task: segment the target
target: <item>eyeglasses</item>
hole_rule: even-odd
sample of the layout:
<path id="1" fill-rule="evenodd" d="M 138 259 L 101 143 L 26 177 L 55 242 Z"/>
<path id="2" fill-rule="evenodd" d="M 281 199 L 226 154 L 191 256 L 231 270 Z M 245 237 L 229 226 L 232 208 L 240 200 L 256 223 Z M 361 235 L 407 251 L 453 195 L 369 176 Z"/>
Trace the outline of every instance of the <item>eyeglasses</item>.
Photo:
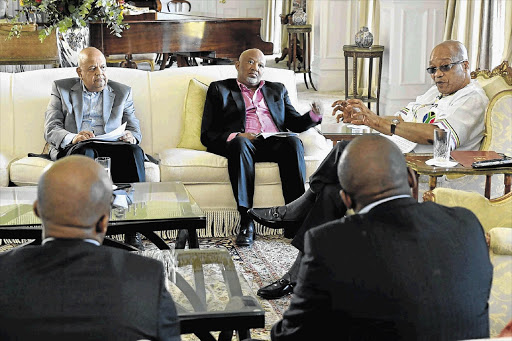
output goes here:
<path id="1" fill-rule="evenodd" d="M 430 67 L 426 69 L 427 73 L 431 74 L 435 74 L 436 73 L 438 69 L 442 72 L 448 72 L 454 65 L 462 63 L 466 61 L 467 60 L 463 60 L 455 62 L 449 64 L 438 66 L 440 67 Z"/>

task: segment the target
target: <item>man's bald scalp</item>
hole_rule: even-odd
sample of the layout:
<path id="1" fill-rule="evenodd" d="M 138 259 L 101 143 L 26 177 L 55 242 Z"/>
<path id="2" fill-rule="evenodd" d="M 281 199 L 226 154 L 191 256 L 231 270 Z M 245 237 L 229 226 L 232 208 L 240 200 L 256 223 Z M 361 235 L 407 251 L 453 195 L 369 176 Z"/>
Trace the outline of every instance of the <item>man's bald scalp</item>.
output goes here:
<path id="1" fill-rule="evenodd" d="M 343 190 L 352 195 L 360 201 L 367 201 L 372 202 L 384 197 L 406 193 L 410 193 L 410 189 L 408 183 L 408 174 L 405 160 L 403 155 L 394 143 L 384 137 L 376 135 L 366 135 L 355 139 L 347 145 L 340 158 L 338 165 L 338 177 Z"/>
<path id="2" fill-rule="evenodd" d="M 38 210 L 42 220 L 54 225 L 80 227 L 84 228 L 93 226 L 104 214 L 109 212 L 112 193 L 111 184 L 104 169 L 91 159 L 86 157 L 73 155 L 59 160 L 42 175 L 38 185 Z"/>

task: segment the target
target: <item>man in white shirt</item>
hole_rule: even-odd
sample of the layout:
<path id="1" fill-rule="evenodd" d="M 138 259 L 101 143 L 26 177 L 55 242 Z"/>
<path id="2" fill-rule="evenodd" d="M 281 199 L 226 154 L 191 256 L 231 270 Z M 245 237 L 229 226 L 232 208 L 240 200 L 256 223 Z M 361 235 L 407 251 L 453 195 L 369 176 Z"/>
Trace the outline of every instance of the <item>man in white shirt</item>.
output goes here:
<path id="1" fill-rule="evenodd" d="M 451 131 L 451 149 L 474 150 L 478 148 L 484 132 L 484 115 L 488 100 L 483 90 L 476 81 L 471 81 L 466 47 L 457 41 L 445 41 L 434 48 L 430 57 L 430 66 L 426 70 L 431 76 L 436 85 L 393 116 L 378 116 L 365 106 L 362 101 L 355 99 L 335 101 L 333 115 L 342 110 L 336 117 L 338 121 L 371 127 L 401 146 L 407 145 L 408 151 L 425 152 L 432 151 L 434 129 L 439 128 Z M 249 215 L 258 222 L 271 228 L 283 228 L 297 231 L 292 243 L 300 251 L 295 263 L 281 279 L 260 289 L 258 294 L 265 298 L 278 298 L 292 292 L 296 278 L 304 245 L 304 235 L 306 231 L 316 226 L 341 217 L 345 214 L 346 208 L 338 198 L 338 194 L 341 188 L 336 175 L 336 169 L 339 158 L 348 142 L 345 141 L 337 144 L 310 178 L 310 188 L 298 199 L 284 206 L 249 210 Z"/>

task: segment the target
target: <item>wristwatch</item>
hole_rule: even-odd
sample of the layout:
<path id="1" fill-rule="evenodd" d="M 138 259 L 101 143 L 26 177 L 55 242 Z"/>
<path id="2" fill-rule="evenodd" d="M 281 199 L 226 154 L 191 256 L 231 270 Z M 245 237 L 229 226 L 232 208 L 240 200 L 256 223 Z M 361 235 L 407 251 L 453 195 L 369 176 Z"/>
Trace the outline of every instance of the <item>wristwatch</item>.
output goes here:
<path id="1" fill-rule="evenodd" d="M 400 120 L 396 118 L 395 118 L 391 120 L 391 135 L 394 135 L 395 133 L 396 126 L 400 123 Z"/>

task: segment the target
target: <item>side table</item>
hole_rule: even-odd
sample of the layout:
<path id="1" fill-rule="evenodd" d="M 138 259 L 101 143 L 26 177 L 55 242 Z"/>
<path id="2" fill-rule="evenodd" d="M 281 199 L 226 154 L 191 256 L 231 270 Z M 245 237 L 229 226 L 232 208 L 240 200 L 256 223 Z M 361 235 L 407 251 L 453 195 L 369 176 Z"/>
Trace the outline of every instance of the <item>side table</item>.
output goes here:
<path id="1" fill-rule="evenodd" d="M 289 70 L 293 64 L 293 69 L 295 73 L 304 73 L 304 81 L 308 90 L 309 88 L 308 83 L 306 77 L 306 73 L 309 74 L 309 78 L 312 88 L 317 91 L 312 81 L 311 72 L 311 54 L 310 35 L 313 27 L 309 24 L 307 25 L 287 25 L 288 37 L 288 42 L 289 46 L 288 50 L 290 62 L 288 66 Z M 302 39 L 302 70 L 297 68 L 297 59 L 301 59 L 298 55 L 298 43 L 299 35 L 301 35 Z"/>
<path id="2" fill-rule="evenodd" d="M 379 115 L 379 102 L 381 85 L 382 63 L 382 59 L 384 48 L 382 45 L 374 45 L 368 48 L 357 47 L 356 45 L 344 45 L 343 48 L 345 60 L 345 99 L 353 98 L 360 99 L 364 102 L 367 102 L 369 110 L 372 102 L 376 102 L 377 108 L 377 115 Z M 369 68 L 368 96 L 364 97 L 357 94 L 357 58 L 370 58 Z M 373 64 L 373 58 L 379 58 L 378 82 L 377 85 L 377 93 L 376 97 L 372 97 L 371 92 Z M 348 58 L 353 57 L 353 74 L 352 78 L 353 82 L 353 95 L 349 96 L 348 91 L 349 87 L 348 86 Z"/>

